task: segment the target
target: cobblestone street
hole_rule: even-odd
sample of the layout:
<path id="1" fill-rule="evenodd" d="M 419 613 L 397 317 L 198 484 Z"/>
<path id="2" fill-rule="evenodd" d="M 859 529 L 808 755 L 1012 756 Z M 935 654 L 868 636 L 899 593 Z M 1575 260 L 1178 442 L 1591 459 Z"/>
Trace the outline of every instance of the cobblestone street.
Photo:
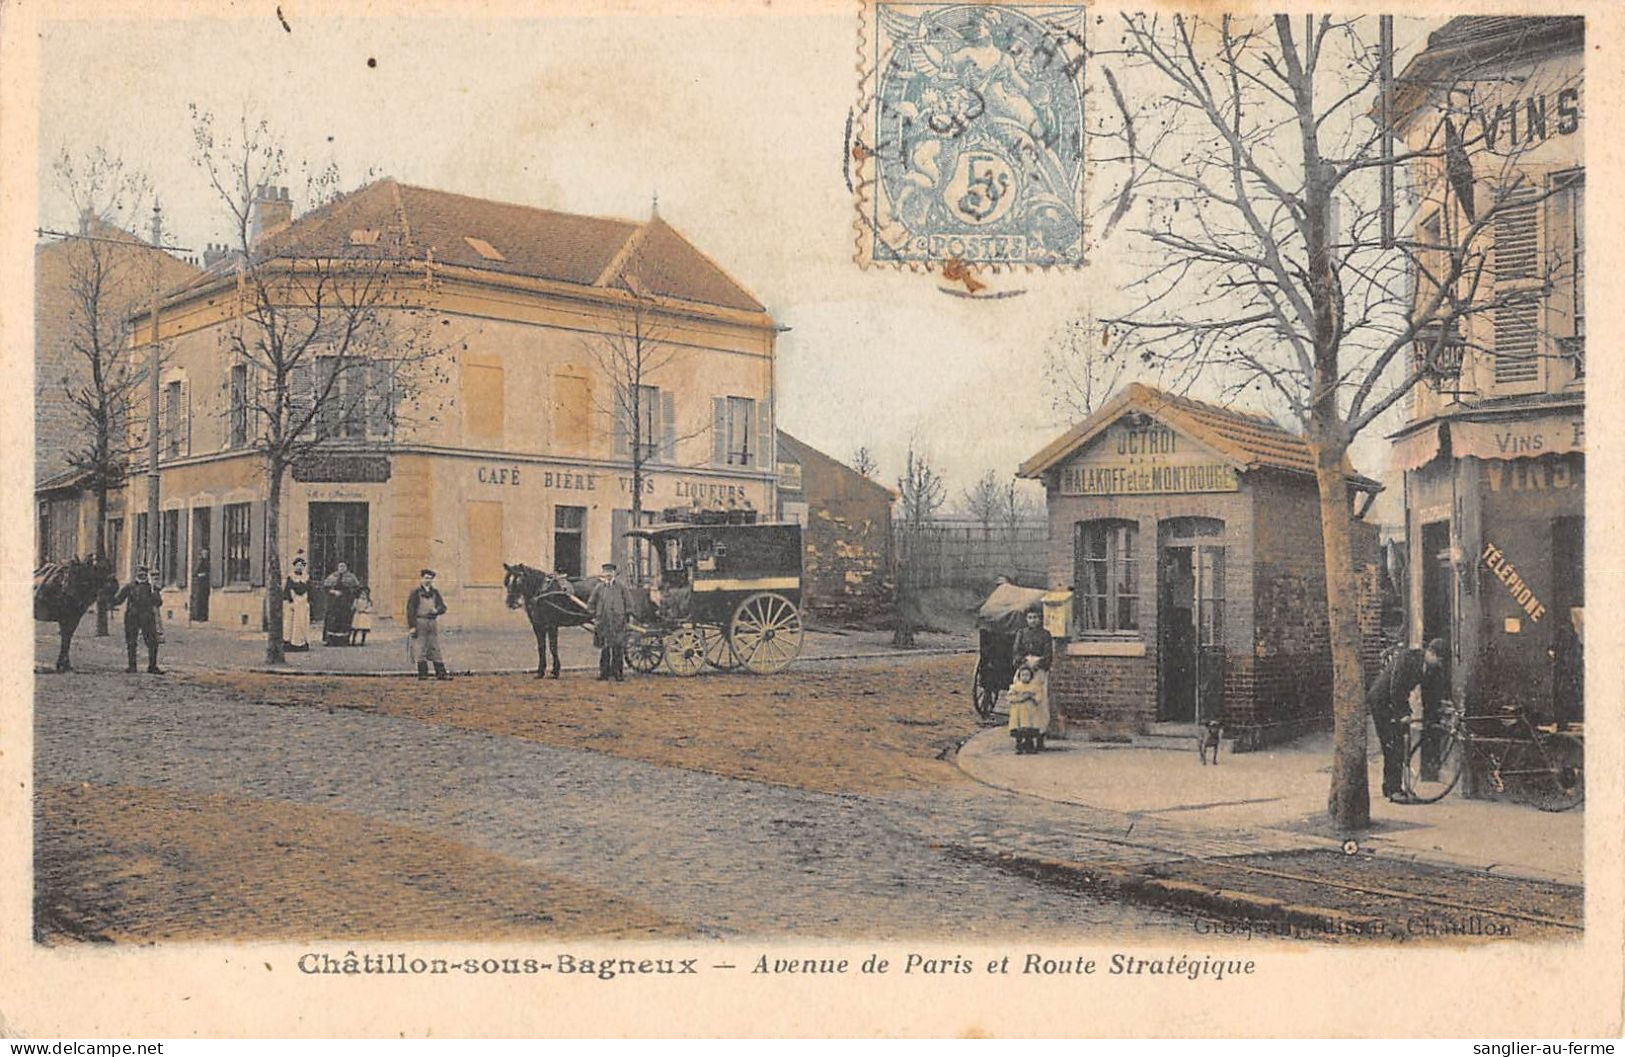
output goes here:
<path id="1" fill-rule="evenodd" d="M 475 678 L 430 687 L 411 681 L 289 679 L 269 676 L 55 675 L 39 679 L 36 716 L 37 930 L 41 937 L 140 941 L 279 936 L 750 935 L 889 936 L 930 933 L 988 937 L 1130 928 L 1189 934 L 1180 917 L 1103 901 L 949 854 L 947 849 L 999 831 L 1081 827 L 1078 809 L 989 792 L 937 757 L 976 727 L 962 696 L 921 694 L 924 686 L 958 686 L 963 657 L 817 666 L 780 677 L 645 678 L 606 688 L 589 679 Z"/>

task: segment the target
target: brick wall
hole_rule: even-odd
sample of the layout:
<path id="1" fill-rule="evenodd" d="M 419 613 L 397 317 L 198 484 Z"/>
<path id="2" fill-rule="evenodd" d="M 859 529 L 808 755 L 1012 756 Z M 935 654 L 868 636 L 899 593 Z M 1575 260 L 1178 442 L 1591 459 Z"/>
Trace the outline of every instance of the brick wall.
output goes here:
<path id="1" fill-rule="evenodd" d="M 806 521 L 803 532 L 803 608 L 816 617 L 838 621 L 870 615 L 894 604 L 891 493 L 884 487 L 781 431 L 779 437 L 781 457 L 790 455 L 801 465 L 801 493 L 781 492 L 781 501 L 806 503 Z"/>
<path id="2" fill-rule="evenodd" d="M 1150 648 L 1143 657 L 1078 657 L 1067 655 L 1063 649 L 1058 652 L 1050 678 L 1051 703 L 1078 729 L 1095 734 L 1129 734 L 1142 730 L 1156 719 L 1156 653 Z"/>

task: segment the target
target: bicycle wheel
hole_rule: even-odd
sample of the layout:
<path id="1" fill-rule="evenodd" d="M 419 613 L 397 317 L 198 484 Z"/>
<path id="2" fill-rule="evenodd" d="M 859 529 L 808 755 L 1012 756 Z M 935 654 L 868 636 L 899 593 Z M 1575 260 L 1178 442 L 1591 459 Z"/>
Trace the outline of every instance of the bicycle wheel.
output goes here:
<path id="1" fill-rule="evenodd" d="M 1439 731 L 1440 740 L 1437 772 L 1425 774 L 1422 764 L 1423 741 L 1419 740 L 1412 746 L 1407 758 L 1405 778 L 1409 792 L 1416 801 L 1422 803 L 1437 802 L 1449 794 L 1459 781 L 1462 768 L 1462 754 L 1460 742 L 1452 731 Z"/>
<path id="2" fill-rule="evenodd" d="M 1584 801 L 1583 745 L 1568 735 L 1556 734 L 1541 737 L 1525 749 L 1522 766 L 1525 770 L 1514 787 L 1514 793 L 1521 800 L 1544 811 L 1555 812 L 1570 810 Z"/>

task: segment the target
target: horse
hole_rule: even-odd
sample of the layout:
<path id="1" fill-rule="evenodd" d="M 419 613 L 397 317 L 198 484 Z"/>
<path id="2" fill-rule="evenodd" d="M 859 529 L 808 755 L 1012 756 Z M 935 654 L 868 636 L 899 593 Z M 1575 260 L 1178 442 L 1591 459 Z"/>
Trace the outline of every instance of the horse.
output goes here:
<path id="1" fill-rule="evenodd" d="M 558 632 L 559 627 L 579 626 L 591 622 L 591 613 L 579 596 L 580 587 L 565 577 L 519 564 L 505 564 L 506 606 L 511 609 L 524 608 L 536 638 L 538 656 L 537 679 L 545 676 L 547 648 L 552 648 L 552 677 L 559 678 L 560 671 Z"/>
<path id="2" fill-rule="evenodd" d="M 34 571 L 34 615 L 36 620 L 57 622 L 59 628 L 60 648 L 55 668 L 58 672 L 71 670 L 69 655 L 72 638 L 80 621 L 99 595 L 113 593 L 118 585 L 111 566 L 105 557 L 99 555 L 91 558 L 75 558 L 65 563 L 48 563 Z"/>

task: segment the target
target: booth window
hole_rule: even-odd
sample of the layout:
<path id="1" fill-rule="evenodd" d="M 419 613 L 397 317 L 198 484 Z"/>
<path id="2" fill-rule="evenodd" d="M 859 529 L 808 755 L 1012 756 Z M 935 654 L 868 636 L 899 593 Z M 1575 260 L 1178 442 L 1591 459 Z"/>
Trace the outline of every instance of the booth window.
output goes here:
<path id="1" fill-rule="evenodd" d="M 1137 522 L 1117 519 L 1105 519 L 1077 523 L 1075 539 L 1075 600 L 1078 627 L 1086 634 L 1112 634 L 1139 631 L 1139 582 L 1136 546 L 1138 529 Z"/>

